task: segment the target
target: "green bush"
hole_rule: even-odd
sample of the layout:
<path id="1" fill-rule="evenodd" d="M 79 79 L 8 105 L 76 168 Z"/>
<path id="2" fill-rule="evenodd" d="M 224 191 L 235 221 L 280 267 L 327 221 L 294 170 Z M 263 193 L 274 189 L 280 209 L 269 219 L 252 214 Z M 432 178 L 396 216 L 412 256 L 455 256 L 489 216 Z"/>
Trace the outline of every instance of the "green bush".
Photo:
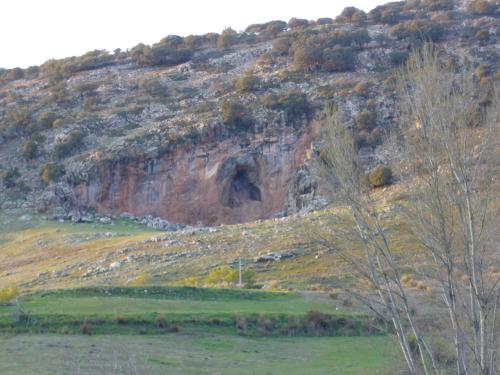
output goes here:
<path id="1" fill-rule="evenodd" d="M 58 104 L 62 104 L 68 100 L 68 90 L 67 86 L 66 81 L 62 81 L 52 86 L 50 90 L 51 95 L 50 97 L 53 102 Z"/>
<path id="2" fill-rule="evenodd" d="M 351 47 L 347 47 L 335 46 L 337 47 L 329 48 L 325 49 L 323 53 L 323 69 L 328 72 L 340 72 L 353 71 L 355 67 L 355 59 L 353 51 Z"/>
<path id="3" fill-rule="evenodd" d="M 254 24 L 249 26 L 244 30 L 248 33 L 259 33 L 259 40 L 265 40 L 270 39 L 275 37 L 282 32 L 286 30 L 288 26 L 286 22 L 278 20 L 271 21 L 261 24 Z"/>
<path id="4" fill-rule="evenodd" d="M 54 121 L 58 118 L 57 114 L 53 112 L 42 112 L 37 118 L 37 123 L 40 129 L 48 129 L 53 127 L 53 125 Z"/>
<path id="5" fill-rule="evenodd" d="M 474 37 L 478 40 L 482 42 L 485 42 L 489 40 L 490 38 L 490 34 L 488 29 L 480 29 L 475 33 Z"/>
<path id="6" fill-rule="evenodd" d="M 39 74 L 40 71 L 40 67 L 38 66 L 30 66 L 24 70 L 24 73 L 25 77 L 32 79 L 37 78 Z"/>
<path id="7" fill-rule="evenodd" d="M 305 94 L 299 91 L 291 90 L 279 96 L 273 93 L 268 93 L 261 98 L 261 104 L 268 109 L 284 111 L 287 117 L 287 120 L 292 122 L 304 115 L 308 116 L 313 109 Z"/>
<path id="8" fill-rule="evenodd" d="M 19 296 L 20 292 L 18 288 L 16 287 L 3 287 L 1 288 L 0 289 L 0 305 L 3 304 L 7 304 L 9 303 L 17 297 Z"/>
<path id="9" fill-rule="evenodd" d="M 288 27 L 292 29 L 300 28 L 304 28 L 308 26 L 309 25 L 309 21 L 305 19 L 293 18 L 291 18 L 288 22 Z"/>
<path id="10" fill-rule="evenodd" d="M 248 269 L 244 271 L 242 275 L 242 280 L 244 284 L 245 288 L 246 288 L 250 289 L 255 287 L 256 283 L 256 272 L 253 270 Z"/>
<path id="11" fill-rule="evenodd" d="M 392 177 L 392 173 L 391 169 L 383 165 L 376 166 L 373 170 L 368 173 L 368 181 L 371 187 L 378 187 L 386 185 L 390 183 Z"/>
<path id="12" fill-rule="evenodd" d="M 59 159 L 63 158 L 71 154 L 83 146 L 83 141 L 86 135 L 80 130 L 77 129 L 70 132 L 64 139 L 57 143 L 54 147 L 54 156 Z"/>
<path id="13" fill-rule="evenodd" d="M 35 158 L 39 155 L 39 144 L 33 140 L 30 140 L 26 142 L 21 146 L 21 153 L 24 158 L 28 160 L 31 160 Z"/>
<path id="14" fill-rule="evenodd" d="M 7 188 L 13 188 L 15 187 L 17 183 L 17 179 L 21 176 L 19 171 L 17 168 L 13 168 L 8 170 L 3 174 L 3 185 Z"/>
<path id="15" fill-rule="evenodd" d="M 64 166 L 60 164 L 56 163 L 50 163 L 42 166 L 40 176 L 42 181 L 47 184 L 51 182 L 55 182 L 59 181 L 60 178 L 65 175 L 66 172 Z"/>
<path id="16" fill-rule="evenodd" d="M 288 55 L 292 44 L 291 40 L 288 36 L 285 36 L 278 38 L 273 42 L 272 49 L 273 53 L 283 56 Z"/>
<path id="17" fill-rule="evenodd" d="M 398 39 L 408 39 L 414 42 L 419 42 L 428 40 L 433 41 L 437 41 L 441 39 L 444 33 L 444 29 L 442 25 L 436 22 L 428 21 L 414 20 L 410 20 L 398 24 L 390 28 L 389 35 Z"/>
<path id="18" fill-rule="evenodd" d="M 367 20 L 367 16 L 365 12 L 355 7 L 350 6 L 343 9 L 341 13 L 336 19 L 337 22 L 352 22 L 358 24 L 363 24 Z"/>
<path id="19" fill-rule="evenodd" d="M 205 277 L 205 282 L 210 285 L 214 285 L 224 283 L 228 283 L 230 284 L 238 282 L 238 271 L 227 267 L 220 267 L 211 271 L 210 271 L 206 278 Z"/>
<path id="20" fill-rule="evenodd" d="M 320 65 L 322 61 L 322 50 L 320 47 L 304 41 L 302 41 L 293 45 L 293 64 L 298 68 L 304 70 L 311 70 Z"/>
<path id="21" fill-rule="evenodd" d="M 223 31 L 220 35 L 217 41 L 217 47 L 220 48 L 225 49 L 237 43 L 238 39 L 238 33 L 234 30 L 231 28 L 227 28 L 223 30 Z"/>
<path id="22" fill-rule="evenodd" d="M 183 42 L 182 38 L 178 36 L 168 36 L 153 46 L 148 46 L 141 43 L 137 45 L 130 50 L 129 54 L 140 66 L 159 66 L 163 65 L 167 66 L 171 66 L 186 62 L 192 57 L 193 51 L 191 47 Z"/>
<path id="23" fill-rule="evenodd" d="M 243 92 L 252 92 L 256 90 L 258 88 L 260 81 L 258 77 L 252 74 L 246 74 L 237 78 L 235 81 L 235 87 L 238 91 Z"/>
<path id="24" fill-rule="evenodd" d="M 7 111 L 5 115 L 5 119 L 7 123 L 7 128 L 10 133 L 28 133 L 32 131 L 32 121 L 31 112 L 29 108 L 24 106 L 20 106 L 16 108 L 8 111 Z"/>
<path id="25" fill-rule="evenodd" d="M 496 10 L 498 6 L 495 2 L 491 1 L 481 0 L 472 0 L 468 5 L 468 10 L 472 13 L 476 15 L 492 15 Z"/>
<path id="26" fill-rule="evenodd" d="M 157 78 L 143 78 L 139 80 L 138 85 L 140 89 L 149 95 L 155 98 L 163 98 L 169 96 L 169 91 L 167 87 Z"/>
<path id="27" fill-rule="evenodd" d="M 367 17 L 369 22 L 374 23 L 379 23 L 392 25 L 398 22 L 400 17 L 399 15 L 400 13 L 398 7 L 387 4 L 388 5 L 384 5 L 378 6 L 373 9 L 368 13 Z"/>
<path id="28" fill-rule="evenodd" d="M 11 81 L 19 79 L 24 78 L 24 72 L 21 68 L 17 67 L 16 68 L 10 69 L 7 73 L 5 77 L 7 80 Z"/>
<path id="29" fill-rule="evenodd" d="M 225 101 L 221 107 L 221 113 L 224 124 L 232 127 L 238 130 L 246 130 L 250 128 L 253 124 L 253 120 L 250 115 L 246 107 L 239 103 L 234 102 L 230 101 Z"/>
<path id="30" fill-rule="evenodd" d="M 397 66 L 404 64 L 408 58 L 409 57 L 409 53 L 405 51 L 391 51 L 389 54 L 389 59 L 392 65 Z"/>

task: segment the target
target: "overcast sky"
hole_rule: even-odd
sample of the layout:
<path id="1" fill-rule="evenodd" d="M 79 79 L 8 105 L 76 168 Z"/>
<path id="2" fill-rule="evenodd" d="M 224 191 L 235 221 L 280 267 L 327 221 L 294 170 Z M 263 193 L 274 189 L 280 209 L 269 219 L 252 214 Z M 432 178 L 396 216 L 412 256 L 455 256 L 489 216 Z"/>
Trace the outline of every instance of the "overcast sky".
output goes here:
<path id="1" fill-rule="evenodd" d="M 223 28 L 230 26 L 237 30 L 243 30 L 250 24 L 279 19 L 287 21 L 292 17 L 315 19 L 322 17 L 336 17 L 345 6 L 355 6 L 366 11 L 388 1 L 372 0 L 248 0 L 242 1 L 232 0 L 41 0 L 1 0 L 0 33 L 1 42 L 0 67 L 11 68 L 19 66 L 23 68 L 33 65 L 38 65 L 50 58 L 60 58 L 77 55 L 96 49 L 106 49 L 111 51 L 117 48 L 128 49 L 141 42 L 151 44 L 170 34 L 185 35 L 212 32 L 221 32 Z"/>

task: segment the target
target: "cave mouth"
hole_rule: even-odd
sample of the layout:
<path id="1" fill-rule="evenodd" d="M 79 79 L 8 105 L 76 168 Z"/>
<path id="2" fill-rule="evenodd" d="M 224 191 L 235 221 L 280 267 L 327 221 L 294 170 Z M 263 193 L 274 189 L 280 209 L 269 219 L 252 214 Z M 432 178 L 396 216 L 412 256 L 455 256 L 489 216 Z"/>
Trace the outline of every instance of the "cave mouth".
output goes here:
<path id="1" fill-rule="evenodd" d="M 255 173 L 252 173 L 245 169 L 237 169 L 222 192 L 221 201 L 222 204 L 227 207 L 233 208 L 242 206 L 244 202 L 253 201 L 261 201 L 261 189 L 257 186 L 256 181 Z"/>

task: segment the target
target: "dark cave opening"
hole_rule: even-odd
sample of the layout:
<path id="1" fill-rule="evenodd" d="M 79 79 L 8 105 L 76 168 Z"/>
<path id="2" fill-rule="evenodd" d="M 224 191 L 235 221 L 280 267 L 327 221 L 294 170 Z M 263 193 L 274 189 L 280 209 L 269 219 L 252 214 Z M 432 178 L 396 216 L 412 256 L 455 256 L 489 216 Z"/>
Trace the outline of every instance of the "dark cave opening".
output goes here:
<path id="1" fill-rule="evenodd" d="M 256 178 L 251 178 L 248 171 L 245 169 L 238 169 L 230 180 L 226 188 L 222 191 L 221 202 L 224 206 L 233 208 L 241 206 L 245 201 L 261 201 L 261 191 L 255 182 Z"/>

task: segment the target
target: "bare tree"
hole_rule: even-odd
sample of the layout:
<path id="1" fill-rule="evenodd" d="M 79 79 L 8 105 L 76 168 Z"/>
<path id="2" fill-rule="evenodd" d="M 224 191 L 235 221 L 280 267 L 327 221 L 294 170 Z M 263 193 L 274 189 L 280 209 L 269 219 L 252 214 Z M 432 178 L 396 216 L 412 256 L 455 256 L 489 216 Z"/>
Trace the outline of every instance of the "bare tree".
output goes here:
<path id="1" fill-rule="evenodd" d="M 401 159 L 398 163 L 400 174 L 410 199 L 401 206 L 415 242 L 421 245 L 425 266 L 422 273 L 436 287 L 444 308 L 432 309 L 435 320 L 443 319 L 445 332 L 450 332 L 453 338 L 456 371 L 459 375 L 472 374 L 492 375 L 499 373 L 496 361 L 498 324 L 499 280 L 490 269 L 492 265 L 499 262 L 497 225 L 499 208 L 494 206 L 498 183 L 495 178 L 498 171 L 498 112 L 499 104 L 497 92 L 492 88 L 489 93 L 491 103 L 487 109 L 478 106 L 478 89 L 472 73 L 467 69 L 455 72 L 441 64 L 433 46 L 425 46 L 422 50 L 414 52 L 399 76 L 399 96 L 401 104 Z M 365 172 L 357 153 L 352 130 L 347 127 L 339 110 L 332 109 L 327 113 L 324 129 L 324 146 L 320 156 L 338 201 L 346 205 L 353 224 L 355 238 L 364 252 L 359 254 L 338 246 L 328 238 L 319 239 L 323 245 L 334 249 L 346 260 L 357 276 L 367 279 L 375 293 L 352 292 L 377 314 L 392 323 L 408 369 L 411 374 L 440 374 L 441 369 L 431 337 L 419 321 L 419 316 L 411 306 L 412 294 L 402 281 L 402 270 L 406 261 L 394 248 L 382 211 L 363 181 Z"/>

